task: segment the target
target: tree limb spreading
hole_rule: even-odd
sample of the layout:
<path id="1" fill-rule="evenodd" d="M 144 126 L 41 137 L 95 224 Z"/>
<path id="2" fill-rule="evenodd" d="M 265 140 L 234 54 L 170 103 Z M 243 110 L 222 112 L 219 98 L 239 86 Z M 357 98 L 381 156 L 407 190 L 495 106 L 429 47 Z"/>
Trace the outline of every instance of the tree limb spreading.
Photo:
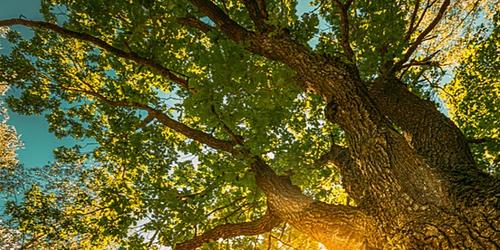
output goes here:
<path id="1" fill-rule="evenodd" d="M 73 89 L 61 87 L 62 88 L 69 91 L 79 92 L 90 95 L 111 106 L 118 107 L 129 107 L 147 111 L 149 119 L 152 117 L 156 118 L 161 124 L 191 139 L 207 145 L 213 148 L 234 154 L 240 153 L 234 147 L 234 142 L 222 140 L 216 138 L 211 135 L 199 130 L 190 127 L 182 123 L 171 118 L 166 114 L 159 110 L 142 103 L 123 101 L 115 101 L 110 99 L 95 91 L 79 89 Z"/>
<path id="2" fill-rule="evenodd" d="M 269 210 L 264 216 L 254 221 L 231 224 L 225 224 L 217 226 L 212 229 L 207 231 L 201 235 L 196 236 L 193 238 L 179 244 L 174 247 L 174 250 L 192 250 L 203 245 L 203 244 L 220 239 L 224 239 L 239 236 L 249 236 L 262 234 L 268 232 L 278 225 L 283 222 L 279 218 L 273 215 Z"/>
<path id="3" fill-rule="evenodd" d="M 438 12 L 432 21 L 426 28 L 424 31 L 422 31 L 412 44 L 410 46 L 407 50 L 402 59 L 396 63 L 395 63 L 391 69 L 391 72 L 395 72 L 400 69 L 401 69 L 402 65 L 409 60 L 409 59 L 418 47 L 424 40 L 428 34 L 432 31 L 444 16 L 445 13 L 447 9 L 450 4 L 450 0 L 444 0 L 440 7 L 440 8 Z"/>
<path id="4" fill-rule="evenodd" d="M 415 5 L 413 11 L 411 15 L 409 27 L 407 33 L 405 37 L 405 40 L 409 40 L 414 30 L 417 26 L 414 26 L 415 24 L 416 19 L 417 15 L 420 5 L 420 0 L 416 0 Z"/>
<path id="5" fill-rule="evenodd" d="M 123 58 L 133 61 L 140 65 L 146 66 L 158 72 L 162 76 L 176 83 L 181 87 L 185 89 L 189 89 L 188 82 L 187 80 L 178 76 L 169 69 L 154 61 L 143 57 L 134 52 L 128 52 L 113 46 L 101 39 L 85 33 L 73 31 L 62 27 L 52 23 L 41 21 L 35 21 L 17 18 L 17 19 L 0 20 L 0 27 L 17 25 L 21 25 L 32 28 L 46 29 L 57 33 L 63 36 L 69 37 L 83 41 L 89 42 L 103 49 L 108 52 L 117 56 Z"/>

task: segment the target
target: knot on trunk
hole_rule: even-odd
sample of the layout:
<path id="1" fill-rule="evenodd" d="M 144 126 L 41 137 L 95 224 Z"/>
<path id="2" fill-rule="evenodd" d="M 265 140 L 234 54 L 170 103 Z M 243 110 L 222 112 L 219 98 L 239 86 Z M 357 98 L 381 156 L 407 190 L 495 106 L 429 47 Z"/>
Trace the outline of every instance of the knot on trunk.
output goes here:
<path id="1" fill-rule="evenodd" d="M 336 116 L 338 108 L 338 104 L 336 103 L 334 99 L 331 99 L 325 107 L 324 112 L 324 114 L 327 120 L 333 123 L 336 123 Z"/>

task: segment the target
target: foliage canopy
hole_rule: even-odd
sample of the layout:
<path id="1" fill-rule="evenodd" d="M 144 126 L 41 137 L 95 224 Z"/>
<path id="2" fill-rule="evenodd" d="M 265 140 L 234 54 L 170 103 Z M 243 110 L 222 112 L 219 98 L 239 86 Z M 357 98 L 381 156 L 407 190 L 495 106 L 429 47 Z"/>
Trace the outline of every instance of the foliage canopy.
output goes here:
<path id="1" fill-rule="evenodd" d="M 27 41 L 13 31 L 6 36 L 15 46 L 11 54 L 0 58 L 0 80 L 22 90 L 22 94 L 7 100 L 13 111 L 25 114 L 44 114 L 50 125 L 50 131 L 59 137 L 71 136 L 81 141 L 81 146 L 55 149 L 56 161 L 40 170 L 49 178 L 29 187 L 23 202 L 10 205 L 10 213 L 19 230 L 26 235 L 26 245 L 47 248 L 103 248 L 111 246 L 134 249 L 149 249 L 167 246 L 189 249 L 187 243 L 202 242 L 204 249 L 294 248 L 319 249 L 316 239 L 331 247 L 335 244 L 322 241 L 322 236 L 294 222 L 293 212 L 280 214 L 280 208 L 300 204 L 330 204 L 328 211 L 362 210 L 368 202 L 388 203 L 377 185 L 389 185 L 383 174 L 363 170 L 363 166 L 401 166 L 403 174 L 390 167 L 386 170 L 410 183 L 417 182 L 418 173 L 408 175 L 399 155 L 404 156 L 409 167 L 425 165 L 432 170 L 430 176 L 457 163 L 454 159 L 467 159 L 468 146 L 460 143 L 463 136 L 458 129 L 448 136 L 459 139 L 435 143 L 429 138 L 429 150 L 410 137 L 426 136 L 417 131 L 427 125 L 409 125 L 387 114 L 397 106 L 370 108 L 376 101 L 367 102 L 362 95 L 368 91 L 373 99 L 384 100 L 376 90 L 378 82 L 396 80 L 418 100 L 416 106 L 434 110 L 424 114 L 437 119 L 448 127 L 455 128 L 436 108 L 446 109 L 471 141 L 487 143 L 474 148 L 479 165 L 495 174 L 498 163 L 498 102 L 499 98 L 498 15 L 493 19 L 496 1 L 420 1 L 316 0 L 304 5 L 303 1 L 179 1 L 123 0 L 109 1 L 45 0 L 41 3 L 45 21 L 15 19 L 0 21 L 0 26 L 24 25 L 34 29 L 34 36 Z M 414 240 L 388 233 L 387 225 L 376 225 L 377 236 L 364 236 L 376 246 L 412 246 Z M 414 198 L 402 183 L 390 197 L 396 201 L 394 207 L 405 206 L 404 195 Z M 383 146 L 371 146 L 369 130 L 378 144 L 378 130 L 396 150 L 377 151 Z M 433 187 L 432 177 L 422 181 L 425 195 L 443 197 Z M 447 143 L 453 148 L 465 148 L 464 158 L 447 155 Z M 443 198 L 443 204 L 459 207 L 461 197 L 450 190 L 452 204 Z M 440 91 L 444 76 L 456 67 L 455 78 Z M 341 166 L 353 163 L 361 169 L 353 174 Z M 393 217 L 369 210 L 369 217 L 386 218 Z M 283 185 L 292 195 L 273 194 Z M 270 183 L 285 181 L 269 190 L 266 176 L 272 176 Z M 370 130 L 363 122 L 371 119 L 378 129 Z M 431 128 L 431 134 L 439 138 L 442 131 Z M 375 192 L 360 192 L 359 184 Z M 449 161 L 444 163 L 435 159 L 436 155 Z M 349 102 L 361 97 L 360 105 Z M 391 90 L 384 89 L 381 93 L 388 96 Z M 446 108 L 438 95 L 446 100 Z M 471 52 L 461 54 L 464 48 Z"/>

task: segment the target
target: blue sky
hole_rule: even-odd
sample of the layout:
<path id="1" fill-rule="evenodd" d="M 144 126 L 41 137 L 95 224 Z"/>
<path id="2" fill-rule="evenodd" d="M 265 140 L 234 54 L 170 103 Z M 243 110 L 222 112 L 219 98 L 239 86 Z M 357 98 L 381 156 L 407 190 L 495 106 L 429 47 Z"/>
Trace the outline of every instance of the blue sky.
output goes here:
<path id="1" fill-rule="evenodd" d="M 15 126 L 17 131 L 21 135 L 21 139 L 24 144 L 24 148 L 19 150 L 18 153 L 20 162 L 28 168 L 36 166 L 44 165 L 53 159 L 52 154 L 52 150 L 58 146 L 74 144 L 70 138 L 59 140 L 48 132 L 48 125 L 43 116 L 24 116 L 9 112 L 10 119 L 8 123 Z M 0 19 L 15 18 L 22 16 L 29 19 L 37 20 L 41 20 L 42 16 L 39 12 L 40 0 L 0 0 Z M 1 47 L 0 52 L 2 54 L 8 53 L 10 45 L 4 39 L 0 38 L 0 43 Z M 23 36 L 29 37 L 31 32 L 27 29 L 19 27 L 15 27 L 15 29 L 21 31 Z M 7 94 L 15 94 L 16 90 L 12 90 Z"/>

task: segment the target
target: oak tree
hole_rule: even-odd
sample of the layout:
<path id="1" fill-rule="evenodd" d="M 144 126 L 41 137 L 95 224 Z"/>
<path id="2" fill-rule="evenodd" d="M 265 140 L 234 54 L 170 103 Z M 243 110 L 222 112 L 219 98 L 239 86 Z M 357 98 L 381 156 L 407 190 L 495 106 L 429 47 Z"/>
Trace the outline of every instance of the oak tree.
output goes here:
<path id="1" fill-rule="evenodd" d="M 55 150 L 57 160 L 46 171 L 55 171 L 61 185 L 31 186 L 21 204 L 11 204 L 10 213 L 27 239 L 24 247 L 89 248 L 121 247 L 133 249 L 169 246 L 177 250 L 199 248 L 280 248 L 319 249 L 316 240 L 329 249 L 494 249 L 500 246 L 498 203 L 500 187 L 494 161 L 489 158 L 487 169 L 475 159 L 470 147 L 470 143 L 480 143 L 479 137 L 490 137 L 489 155 L 498 154 L 498 105 L 498 68 L 497 39 L 485 37 L 498 35 L 494 15 L 495 1 L 411 0 L 391 1 L 348 0 L 314 1 L 304 8 L 304 1 L 119 0 L 111 1 L 43 0 L 42 5 L 43 21 L 20 18 L 0 21 L 0 27 L 21 25 L 34 30 L 32 39 L 23 39 L 13 31 L 7 35 L 14 47 L 10 55 L 2 57 L 0 79 L 22 90 L 22 95 L 8 100 L 12 110 L 26 114 L 45 114 L 52 132 L 60 137 L 71 136 L 87 144 Z M 475 74 L 475 67 L 459 66 L 458 79 L 453 84 L 463 83 L 464 88 L 476 85 L 493 91 L 478 92 L 469 98 L 478 102 L 483 97 L 491 100 L 491 107 L 482 111 L 494 117 L 482 120 L 471 116 L 458 104 L 450 113 L 460 128 L 442 111 L 446 108 L 437 96 L 446 76 L 456 65 L 461 50 L 467 47 L 474 36 L 489 41 L 487 56 L 477 55 L 478 69 L 489 68 L 488 74 Z M 473 103 L 456 94 L 459 103 Z"/>

